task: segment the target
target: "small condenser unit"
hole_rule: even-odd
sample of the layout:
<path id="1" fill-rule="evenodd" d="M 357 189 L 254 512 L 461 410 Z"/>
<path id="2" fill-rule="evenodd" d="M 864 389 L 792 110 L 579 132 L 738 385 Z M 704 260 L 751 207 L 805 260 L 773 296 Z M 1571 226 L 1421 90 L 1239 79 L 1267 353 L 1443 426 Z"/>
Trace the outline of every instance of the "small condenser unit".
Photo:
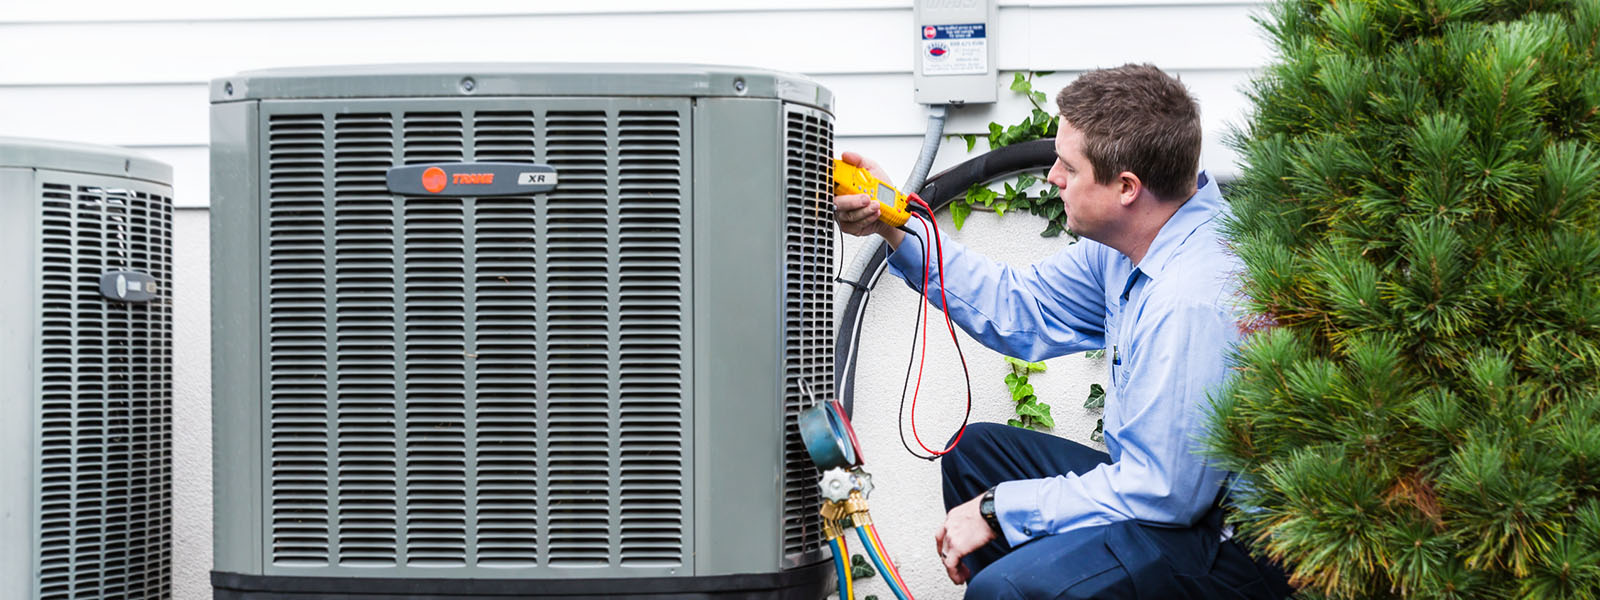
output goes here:
<path id="1" fill-rule="evenodd" d="M 172 325 L 172 168 L 124 149 L 0 137 L 0 400 L 5 412 L 0 419 L 0 597 L 34 600 L 92 598 L 166 598 L 172 589 L 172 465 L 173 369 Z"/>
<path id="2" fill-rule="evenodd" d="M 812 400 L 832 397 L 834 236 L 831 217 L 832 93 L 804 77 L 755 69 L 674 65 L 447 64 L 266 70 L 219 79 L 211 84 L 215 593 L 218 598 L 418 596 L 742 596 L 819 598 L 831 579 L 818 518 L 817 476 L 798 437 L 796 417 Z"/>

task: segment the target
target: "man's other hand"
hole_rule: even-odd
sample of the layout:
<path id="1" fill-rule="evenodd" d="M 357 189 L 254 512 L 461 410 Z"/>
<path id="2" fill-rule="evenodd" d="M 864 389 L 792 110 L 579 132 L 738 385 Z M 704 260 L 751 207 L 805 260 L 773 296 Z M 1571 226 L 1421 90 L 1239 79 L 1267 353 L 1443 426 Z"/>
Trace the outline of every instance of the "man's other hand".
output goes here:
<path id="1" fill-rule="evenodd" d="M 864 236 L 876 233 L 881 236 L 893 247 L 897 248 L 904 235 L 901 231 L 878 220 L 880 209 L 878 202 L 871 195 L 861 194 L 835 196 L 834 214 L 841 230 L 852 235 Z M 840 158 L 845 162 L 863 168 L 882 181 L 890 181 L 886 172 L 874 161 L 852 152 L 844 152 Z"/>
<path id="2" fill-rule="evenodd" d="M 935 535 L 936 547 L 949 577 L 952 582 L 959 585 L 969 581 L 973 573 L 959 560 L 996 538 L 995 534 L 978 511 L 982 495 L 950 510 L 944 523 Z"/>

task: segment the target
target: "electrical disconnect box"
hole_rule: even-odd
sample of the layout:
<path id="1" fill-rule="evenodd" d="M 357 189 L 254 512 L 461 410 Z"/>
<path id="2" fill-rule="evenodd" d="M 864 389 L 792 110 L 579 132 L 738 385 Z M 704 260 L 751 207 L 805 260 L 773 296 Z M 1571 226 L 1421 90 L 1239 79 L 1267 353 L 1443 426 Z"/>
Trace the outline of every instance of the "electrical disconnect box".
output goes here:
<path id="1" fill-rule="evenodd" d="M 991 103 L 996 102 L 996 74 L 994 34 L 993 25 L 996 19 L 996 0 L 915 0 L 914 5 L 915 37 L 913 42 L 915 102 L 932 105 L 945 104 Z"/>

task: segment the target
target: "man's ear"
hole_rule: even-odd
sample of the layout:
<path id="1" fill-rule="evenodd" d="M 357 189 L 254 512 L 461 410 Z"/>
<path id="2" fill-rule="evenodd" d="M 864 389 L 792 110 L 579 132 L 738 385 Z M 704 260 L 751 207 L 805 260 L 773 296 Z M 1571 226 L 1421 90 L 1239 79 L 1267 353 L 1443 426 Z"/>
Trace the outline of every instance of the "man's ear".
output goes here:
<path id="1" fill-rule="evenodd" d="M 1143 191 L 1143 186 L 1142 182 L 1137 175 L 1129 171 L 1123 171 L 1118 176 L 1119 203 L 1125 207 L 1129 206 L 1140 196 Z"/>

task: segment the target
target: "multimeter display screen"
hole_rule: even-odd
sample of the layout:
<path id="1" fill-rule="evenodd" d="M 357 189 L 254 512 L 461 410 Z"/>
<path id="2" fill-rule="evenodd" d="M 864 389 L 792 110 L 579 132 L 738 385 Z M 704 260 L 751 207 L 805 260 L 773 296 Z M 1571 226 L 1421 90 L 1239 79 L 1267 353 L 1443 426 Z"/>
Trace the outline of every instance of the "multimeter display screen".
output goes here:
<path id="1" fill-rule="evenodd" d="M 884 184 L 880 183 L 877 192 L 877 201 L 886 206 L 891 207 L 896 207 L 896 195 L 893 189 Z"/>

